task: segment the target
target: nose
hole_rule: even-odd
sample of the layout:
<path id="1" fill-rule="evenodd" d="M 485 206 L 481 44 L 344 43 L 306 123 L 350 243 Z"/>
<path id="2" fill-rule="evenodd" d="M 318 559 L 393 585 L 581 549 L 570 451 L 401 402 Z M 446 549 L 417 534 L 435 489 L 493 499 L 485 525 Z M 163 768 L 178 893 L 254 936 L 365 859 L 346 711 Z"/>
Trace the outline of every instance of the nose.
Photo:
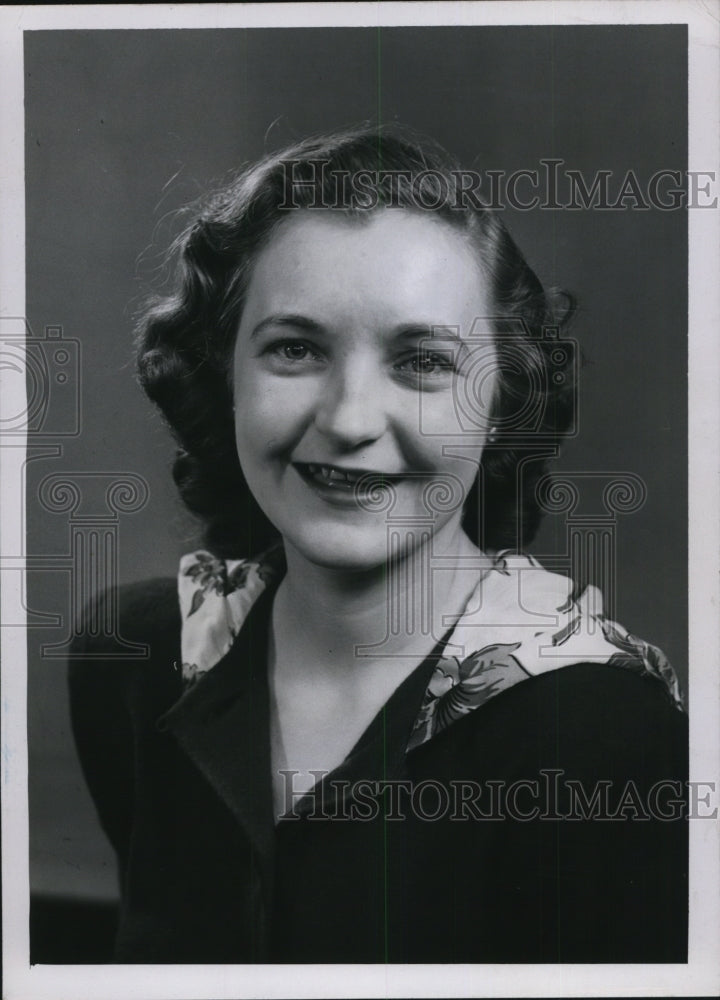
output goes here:
<path id="1" fill-rule="evenodd" d="M 348 450 L 376 441 L 387 429 L 387 407 L 380 373 L 369 359 L 365 360 L 354 357 L 334 367 L 323 387 L 322 395 L 318 401 L 315 417 L 316 428 L 336 446 Z"/>

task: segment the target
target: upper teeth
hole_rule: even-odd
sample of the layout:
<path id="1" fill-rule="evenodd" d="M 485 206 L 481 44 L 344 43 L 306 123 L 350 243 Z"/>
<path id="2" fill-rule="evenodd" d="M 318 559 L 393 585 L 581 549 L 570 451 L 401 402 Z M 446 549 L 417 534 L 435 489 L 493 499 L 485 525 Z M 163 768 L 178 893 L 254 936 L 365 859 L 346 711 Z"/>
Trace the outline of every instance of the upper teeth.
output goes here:
<path id="1" fill-rule="evenodd" d="M 308 463 L 307 467 L 310 473 L 314 475 L 319 475 L 329 482 L 342 482 L 353 483 L 357 481 L 359 476 L 331 466 L 320 465 L 316 465 Z"/>

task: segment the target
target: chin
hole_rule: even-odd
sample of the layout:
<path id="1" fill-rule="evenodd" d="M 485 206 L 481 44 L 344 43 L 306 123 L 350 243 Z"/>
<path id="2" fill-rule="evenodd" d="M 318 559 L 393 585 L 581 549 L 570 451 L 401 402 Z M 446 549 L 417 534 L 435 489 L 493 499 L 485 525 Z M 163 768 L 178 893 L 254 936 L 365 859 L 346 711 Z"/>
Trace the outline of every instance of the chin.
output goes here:
<path id="1" fill-rule="evenodd" d="M 388 562 L 388 543 L 385 531 L 357 531 L 339 529 L 314 532 L 310 531 L 299 534 L 295 532 L 283 536 L 286 544 L 292 545 L 309 563 L 326 568 L 354 572 L 365 572 L 385 568 Z"/>
<path id="2" fill-rule="evenodd" d="M 286 543 L 295 548 L 308 562 L 324 568 L 350 572 L 386 571 L 390 559 L 389 540 L 385 522 L 380 526 L 373 526 L 364 530 L 338 526 L 300 532 L 294 531 L 283 536 Z M 413 539 L 407 539 L 403 549 L 406 554 L 417 545 L 417 536 Z"/>

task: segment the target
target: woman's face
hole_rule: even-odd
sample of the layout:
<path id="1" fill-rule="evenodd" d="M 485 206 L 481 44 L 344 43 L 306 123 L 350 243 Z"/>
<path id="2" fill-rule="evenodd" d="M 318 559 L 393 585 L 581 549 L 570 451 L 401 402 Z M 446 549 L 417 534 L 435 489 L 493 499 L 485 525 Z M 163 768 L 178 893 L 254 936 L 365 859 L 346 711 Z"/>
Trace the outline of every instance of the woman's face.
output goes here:
<path id="1" fill-rule="evenodd" d="M 496 357 L 487 320 L 491 313 L 486 282 L 465 238 L 439 219 L 402 210 L 380 210 L 360 221 L 329 211 L 302 211 L 280 224 L 255 263 L 233 355 L 237 453 L 247 482 L 262 509 L 290 545 L 315 564 L 357 570 L 376 568 L 388 560 L 389 532 L 395 531 L 401 547 L 415 545 L 423 531 L 432 533 L 434 553 L 460 551 L 462 500 L 473 484 L 486 438 L 494 386 Z M 454 490 L 454 499 L 438 511 L 428 487 L 442 481 Z M 358 478 L 371 473 L 386 483 L 385 492 L 358 488 Z M 389 490 L 396 500 L 389 510 Z"/>

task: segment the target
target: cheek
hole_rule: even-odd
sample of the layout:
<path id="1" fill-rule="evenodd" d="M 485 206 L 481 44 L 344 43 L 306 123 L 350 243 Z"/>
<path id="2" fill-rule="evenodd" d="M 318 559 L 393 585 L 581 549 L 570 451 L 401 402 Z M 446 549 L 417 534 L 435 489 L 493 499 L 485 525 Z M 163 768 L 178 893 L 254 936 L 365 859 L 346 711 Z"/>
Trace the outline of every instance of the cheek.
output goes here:
<path id="1" fill-rule="evenodd" d="M 440 467 L 455 463 L 462 467 L 468 464 L 463 458 L 453 459 L 453 455 L 467 456 L 471 462 L 478 463 L 487 438 L 489 421 L 470 411 L 454 389 L 444 392 L 420 394 L 415 414 L 405 420 L 407 431 L 412 438 L 419 455 L 426 455 L 433 466 Z"/>
<path id="2" fill-rule="evenodd" d="M 466 442 L 460 442 L 457 447 L 449 446 L 450 454 L 443 452 L 440 446 L 434 454 L 434 471 L 440 480 L 446 475 L 453 483 L 455 488 L 460 484 L 461 491 L 465 497 L 476 481 L 483 448 L 480 444 L 471 446 Z"/>
<path id="3" fill-rule="evenodd" d="M 274 453 L 280 453 L 294 445 L 303 432 L 310 418 L 312 395 L 307 389 L 285 380 L 277 380 L 258 378 L 247 378 L 236 382 L 235 391 L 235 434 L 240 458 L 270 456 Z"/>
<path id="4" fill-rule="evenodd" d="M 452 392 L 428 394 L 420 399 L 414 418 L 404 423 L 413 452 L 413 464 L 436 478 L 439 484 L 445 479 L 447 490 L 433 496 L 440 505 L 439 509 L 447 513 L 455 507 L 445 507 L 452 496 L 452 504 L 463 504 L 477 480 L 479 466 L 487 435 L 485 430 L 474 427 L 464 419 Z"/>

